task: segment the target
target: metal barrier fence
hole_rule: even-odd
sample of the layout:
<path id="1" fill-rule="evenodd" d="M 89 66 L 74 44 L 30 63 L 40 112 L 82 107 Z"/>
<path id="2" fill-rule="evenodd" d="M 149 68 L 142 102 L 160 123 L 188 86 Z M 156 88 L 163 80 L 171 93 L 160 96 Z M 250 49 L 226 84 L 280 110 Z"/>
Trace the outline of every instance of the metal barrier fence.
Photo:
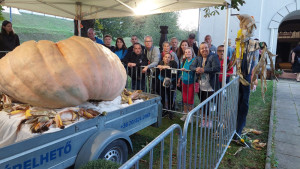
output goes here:
<path id="1" fill-rule="evenodd" d="M 148 71 L 144 72 L 141 70 L 145 67 L 143 66 L 139 68 L 134 67 L 132 68 L 127 67 L 126 69 L 128 76 L 126 88 L 136 90 L 142 90 L 145 92 L 159 95 L 162 97 L 163 111 L 182 113 L 186 112 L 191 111 L 193 107 L 203 101 L 211 95 L 221 87 L 221 82 L 219 82 L 219 73 L 215 73 L 211 78 L 213 82 L 210 89 L 202 90 L 199 86 L 199 75 L 191 71 L 182 71 L 179 69 L 175 69 L 173 68 L 161 70 L 157 68 L 148 69 Z M 187 80 L 182 80 L 183 74 Z M 229 82 L 230 77 L 227 81 Z"/>
<path id="2" fill-rule="evenodd" d="M 175 159 L 176 164 L 178 164 L 177 168 L 180 168 L 181 161 L 182 145 L 181 141 L 182 135 L 182 130 L 179 124 L 173 124 L 166 130 L 157 137 L 152 141 L 145 147 L 124 164 L 121 168 L 129 168 L 133 166 L 136 168 L 134 169 L 139 169 L 139 162 L 141 159 L 143 157 L 149 153 L 150 153 L 149 158 L 149 165 L 147 168 L 153 168 L 153 164 L 154 158 L 153 159 L 154 153 L 154 148 L 159 144 L 161 145 L 159 149 L 160 151 L 159 153 L 160 157 L 159 164 L 160 168 L 165 168 L 166 164 L 169 168 L 172 168 L 173 163 L 174 137 L 174 131 L 176 131 L 177 129 L 176 136 L 178 137 L 177 142 L 178 140 L 176 151 L 176 161 Z M 167 159 L 168 162 L 164 163 L 164 158 L 165 146 L 164 148 L 165 141 L 167 137 L 170 137 L 170 148 L 168 152 L 167 152 L 169 156 Z M 145 166 L 143 167 L 146 168 Z"/>
<path id="3" fill-rule="evenodd" d="M 239 77 L 236 77 L 224 87 L 217 91 L 187 114 L 181 136 L 181 128 L 177 123 L 171 126 L 134 156 L 119 168 L 122 169 L 127 169 L 133 167 L 137 168 L 141 165 L 140 160 L 145 164 L 145 159 L 141 159 L 144 157 L 150 152 L 149 167 L 142 166 L 145 168 L 212 168 L 218 168 L 219 165 L 236 131 L 237 108 L 239 88 Z M 175 128 L 179 130 L 179 133 L 177 139 L 178 145 L 173 144 L 173 132 Z M 164 145 L 164 142 L 171 132 L 171 139 L 169 151 Z M 170 158 L 174 158 L 172 150 L 177 149 L 176 163 L 170 164 Z M 156 155 L 155 160 L 153 157 L 155 148 L 159 143 L 161 144 L 160 148 Z M 168 166 L 164 165 L 164 161 L 169 160 Z M 169 158 L 167 158 L 163 155 L 167 153 L 169 154 Z"/>

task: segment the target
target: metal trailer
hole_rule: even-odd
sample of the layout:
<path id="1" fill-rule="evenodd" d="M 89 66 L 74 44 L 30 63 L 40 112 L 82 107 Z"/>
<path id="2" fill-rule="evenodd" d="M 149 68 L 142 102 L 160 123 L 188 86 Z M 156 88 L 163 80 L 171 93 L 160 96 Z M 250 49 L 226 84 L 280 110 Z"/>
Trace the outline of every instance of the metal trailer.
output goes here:
<path id="1" fill-rule="evenodd" d="M 66 168 L 74 165 L 74 168 L 78 168 L 82 165 L 89 161 L 103 158 L 121 163 L 125 163 L 128 157 L 128 153 L 132 151 L 132 143 L 129 136 L 150 125 L 159 126 L 161 123 L 161 114 L 162 106 L 160 97 L 156 95 L 147 94 L 151 99 L 146 101 L 128 106 L 128 107 L 113 111 L 104 116 L 99 116 L 93 119 L 82 121 L 60 131 L 52 133 L 44 134 L 4 147 L 0 149 L 0 169 L 18 169 L 47 168 Z"/>

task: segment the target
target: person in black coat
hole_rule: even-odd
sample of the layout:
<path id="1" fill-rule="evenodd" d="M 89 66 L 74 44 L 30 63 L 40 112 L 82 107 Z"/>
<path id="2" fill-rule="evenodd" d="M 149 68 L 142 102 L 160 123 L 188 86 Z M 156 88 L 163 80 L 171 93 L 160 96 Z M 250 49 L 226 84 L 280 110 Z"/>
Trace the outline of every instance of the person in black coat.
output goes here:
<path id="1" fill-rule="evenodd" d="M 298 83 L 299 81 L 300 83 L 300 43 L 293 49 L 291 62 L 292 64 L 292 69 L 293 73 L 296 73 L 297 75 L 296 79 Z"/>
<path id="2" fill-rule="evenodd" d="M 1 32 L 0 37 L 0 59 L 4 56 L 9 52 L 16 48 L 16 47 L 20 45 L 20 43 L 18 35 L 14 33 L 12 26 L 12 23 L 9 21 L 6 20 L 2 22 Z"/>
<path id="3" fill-rule="evenodd" d="M 145 82 L 146 78 L 145 77 L 145 73 L 142 73 L 141 69 L 142 71 L 143 67 L 141 66 L 147 66 L 148 64 L 148 60 L 144 53 L 143 52 L 141 45 L 142 44 L 136 43 L 133 46 L 133 52 L 126 55 L 123 60 L 122 60 L 126 67 L 127 65 L 128 69 L 127 74 L 131 77 L 132 81 L 132 89 L 137 90 L 141 90 L 145 91 Z"/>

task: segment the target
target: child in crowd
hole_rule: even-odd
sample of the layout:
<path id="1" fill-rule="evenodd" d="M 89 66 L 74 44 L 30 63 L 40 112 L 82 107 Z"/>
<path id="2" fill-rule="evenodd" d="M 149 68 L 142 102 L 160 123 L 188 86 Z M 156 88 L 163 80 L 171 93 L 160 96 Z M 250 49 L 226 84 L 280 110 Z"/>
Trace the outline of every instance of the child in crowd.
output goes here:
<path id="1" fill-rule="evenodd" d="M 184 116 L 180 119 L 184 122 L 186 118 L 186 114 L 193 109 L 194 99 L 194 79 L 195 73 L 192 71 L 190 71 L 190 66 L 194 60 L 195 58 L 195 54 L 193 48 L 189 47 L 185 49 L 185 55 L 186 59 L 184 60 L 183 60 L 181 68 L 182 74 L 180 78 L 178 81 L 180 84 L 180 79 L 182 80 L 182 93 L 184 108 L 184 112 L 183 110 Z"/>

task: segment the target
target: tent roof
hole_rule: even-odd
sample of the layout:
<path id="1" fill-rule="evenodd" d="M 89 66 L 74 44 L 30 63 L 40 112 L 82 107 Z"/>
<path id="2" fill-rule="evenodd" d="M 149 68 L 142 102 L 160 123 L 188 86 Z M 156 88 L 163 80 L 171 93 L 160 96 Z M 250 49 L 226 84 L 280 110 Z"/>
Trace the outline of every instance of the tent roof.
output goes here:
<path id="1" fill-rule="evenodd" d="M 0 0 L 0 5 L 4 6 L 17 8 L 37 12 L 59 16 L 68 18 L 73 19 L 78 19 L 82 20 L 102 18 L 120 17 L 136 15 L 134 10 L 138 10 L 140 12 L 147 12 L 147 14 L 151 14 L 169 12 L 183 10 L 187 9 L 200 8 L 219 5 L 223 5 L 231 0 Z"/>

